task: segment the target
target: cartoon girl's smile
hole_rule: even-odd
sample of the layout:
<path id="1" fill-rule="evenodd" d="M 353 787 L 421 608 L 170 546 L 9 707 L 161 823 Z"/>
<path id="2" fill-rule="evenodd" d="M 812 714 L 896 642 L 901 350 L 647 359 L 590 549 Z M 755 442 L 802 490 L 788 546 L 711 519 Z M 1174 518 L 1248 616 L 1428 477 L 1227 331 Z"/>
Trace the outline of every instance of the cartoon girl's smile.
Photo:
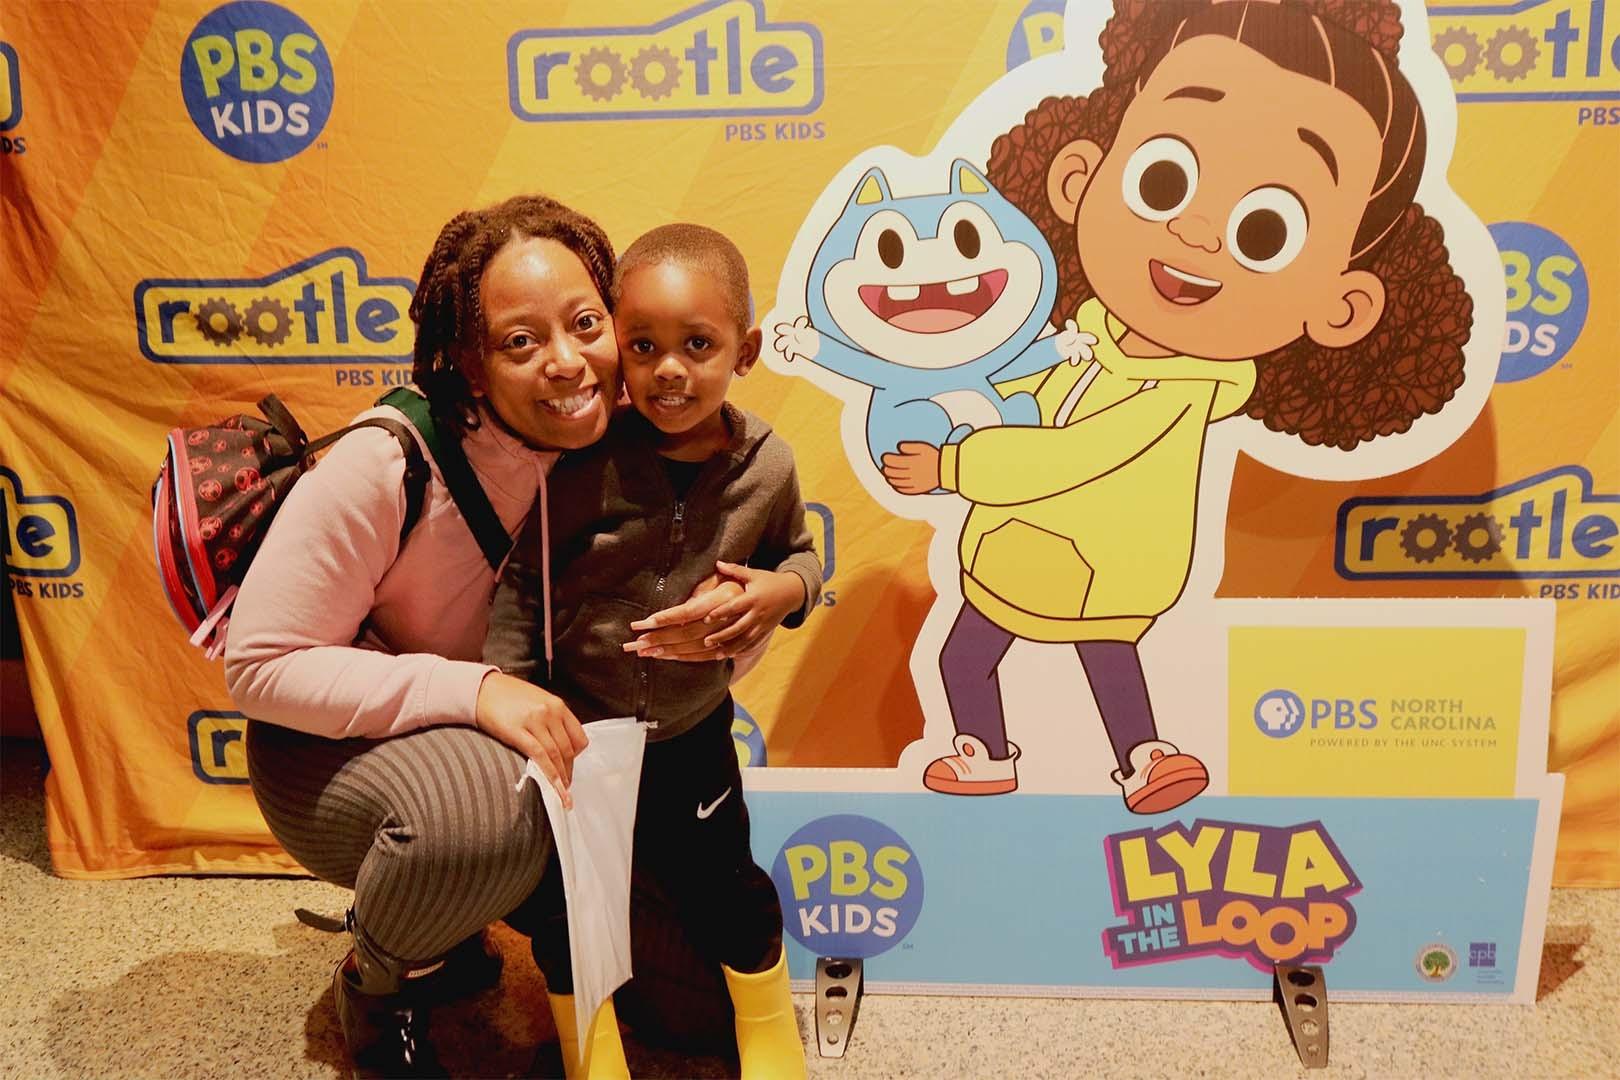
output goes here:
<path id="1" fill-rule="evenodd" d="M 1196 275 L 1165 263 L 1157 259 L 1149 259 L 1148 271 L 1154 287 L 1161 296 L 1173 303 L 1186 306 L 1197 305 L 1214 297 L 1223 288 L 1220 281 Z"/>

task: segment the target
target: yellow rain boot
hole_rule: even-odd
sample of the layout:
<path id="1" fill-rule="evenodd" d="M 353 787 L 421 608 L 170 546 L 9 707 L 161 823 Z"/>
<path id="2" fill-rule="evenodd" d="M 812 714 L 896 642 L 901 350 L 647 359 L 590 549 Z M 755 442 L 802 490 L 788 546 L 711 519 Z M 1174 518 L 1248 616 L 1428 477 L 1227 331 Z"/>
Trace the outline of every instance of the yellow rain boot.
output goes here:
<path id="1" fill-rule="evenodd" d="M 611 996 L 603 1002 L 591 1023 L 583 1053 L 578 1040 L 574 995 L 548 994 L 561 1046 L 566 1080 L 631 1080 L 619 1031 L 616 1015 Z"/>
<path id="2" fill-rule="evenodd" d="M 742 1077 L 746 1080 L 792 1080 L 806 1076 L 805 1054 L 792 1003 L 784 951 L 773 968 L 757 974 L 741 973 L 723 965 L 723 971 L 735 1010 L 735 1027 Z"/>

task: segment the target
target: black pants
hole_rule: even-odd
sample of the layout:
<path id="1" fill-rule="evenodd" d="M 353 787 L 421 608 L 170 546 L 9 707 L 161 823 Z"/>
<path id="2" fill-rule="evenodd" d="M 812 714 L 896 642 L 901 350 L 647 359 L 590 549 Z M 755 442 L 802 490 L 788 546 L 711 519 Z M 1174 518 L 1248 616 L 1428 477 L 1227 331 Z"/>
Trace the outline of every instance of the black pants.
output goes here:
<path id="1" fill-rule="evenodd" d="M 748 816 L 731 728 L 735 708 L 729 697 L 693 729 L 672 739 L 648 743 L 644 755 L 633 844 L 635 874 L 652 877 L 672 899 L 676 913 L 701 957 L 746 973 L 773 967 L 781 951 L 782 911 L 773 881 L 752 858 Z M 561 868 L 554 849 L 546 870 L 531 899 L 506 921 L 531 936 L 534 955 L 552 993 L 572 993 L 571 962 Z"/>

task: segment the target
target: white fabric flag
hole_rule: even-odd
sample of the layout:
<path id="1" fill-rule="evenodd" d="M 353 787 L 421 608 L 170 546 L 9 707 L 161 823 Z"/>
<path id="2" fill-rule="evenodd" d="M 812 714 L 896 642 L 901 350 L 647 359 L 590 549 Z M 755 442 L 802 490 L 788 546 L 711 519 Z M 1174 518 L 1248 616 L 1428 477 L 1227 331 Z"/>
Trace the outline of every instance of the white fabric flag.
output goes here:
<path id="1" fill-rule="evenodd" d="M 594 722 L 587 727 L 589 746 L 573 761 L 572 810 L 564 809 L 560 796 L 531 759 L 517 787 L 532 778 L 540 792 L 551 824 L 563 874 L 579 1043 L 584 1048 L 590 1024 L 603 1001 L 632 976 L 630 937 L 630 887 L 633 833 L 647 726 L 631 716 Z"/>

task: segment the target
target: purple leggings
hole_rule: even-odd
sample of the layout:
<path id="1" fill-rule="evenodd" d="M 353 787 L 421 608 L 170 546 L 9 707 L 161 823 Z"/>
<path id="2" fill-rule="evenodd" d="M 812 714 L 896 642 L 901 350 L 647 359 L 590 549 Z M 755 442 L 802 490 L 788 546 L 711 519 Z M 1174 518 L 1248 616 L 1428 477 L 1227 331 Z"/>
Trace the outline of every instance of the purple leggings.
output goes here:
<path id="1" fill-rule="evenodd" d="M 1016 636 L 992 622 L 970 604 L 964 603 L 938 658 L 947 696 L 957 731 L 981 739 L 992 759 L 1003 760 L 1009 753 L 997 668 Z M 1073 643 L 1094 695 L 1122 774 L 1130 775 L 1129 752 L 1135 745 L 1158 737 L 1136 644 L 1122 641 L 1086 641 Z"/>

